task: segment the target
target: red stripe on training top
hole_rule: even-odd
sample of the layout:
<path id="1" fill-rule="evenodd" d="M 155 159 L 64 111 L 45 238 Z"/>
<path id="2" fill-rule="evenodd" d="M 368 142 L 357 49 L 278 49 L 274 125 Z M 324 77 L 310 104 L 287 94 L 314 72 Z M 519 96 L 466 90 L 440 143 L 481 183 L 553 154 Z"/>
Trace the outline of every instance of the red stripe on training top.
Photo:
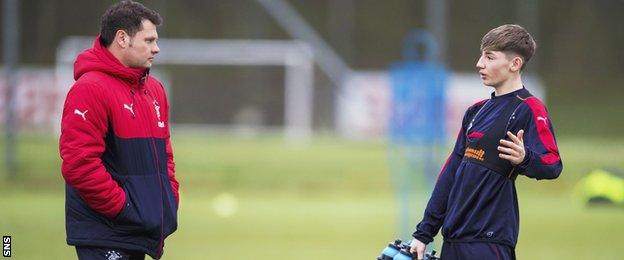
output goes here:
<path id="1" fill-rule="evenodd" d="M 471 138 L 475 138 L 479 139 L 483 137 L 484 135 L 484 133 L 480 132 L 478 132 L 474 131 L 476 132 L 472 132 L 468 134 L 468 137 Z"/>
<path id="2" fill-rule="evenodd" d="M 538 98 L 534 97 L 530 97 L 523 101 L 530 107 L 532 112 L 535 125 L 536 126 L 538 135 L 540 140 L 549 153 L 541 156 L 542 163 L 550 165 L 557 163 L 560 159 L 558 149 L 554 139 L 554 137 L 549 127 L 548 119 L 548 114 L 544 105 Z"/>
<path id="3" fill-rule="evenodd" d="M 445 171 L 450 160 L 453 155 L 452 153 L 454 152 L 451 152 L 451 153 L 448 157 L 443 166 L 437 177 L 438 181 L 440 177 L 444 171 Z"/>
<path id="4" fill-rule="evenodd" d="M 482 100 L 481 100 L 473 104 L 471 107 L 474 107 L 482 105 L 488 100 L 490 99 L 484 99 Z"/>
<path id="5" fill-rule="evenodd" d="M 448 157 L 443 166 L 441 170 L 438 175 L 437 179 L 439 179 L 442 174 L 446 169 L 448 164 L 451 159 L 452 155 L 453 157 L 454 150 L 453 150 Z M 459 139 L 463 134 L 463 128 L 460 128 L 457 139 Z"/>

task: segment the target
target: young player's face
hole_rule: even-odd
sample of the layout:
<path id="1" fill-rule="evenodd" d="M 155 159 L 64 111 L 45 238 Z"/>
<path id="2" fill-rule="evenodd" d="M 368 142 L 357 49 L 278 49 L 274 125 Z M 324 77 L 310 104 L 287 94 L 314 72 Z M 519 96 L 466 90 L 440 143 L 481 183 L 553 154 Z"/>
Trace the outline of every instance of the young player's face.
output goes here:
<path id="1" fill-rule="evenodd" d="M 155 25 L 150 20 L 142 20 L 142 30 L 138 31 L 134 36 L 130 38 L 126 54 L 126 62 L 129 67 L 138 68 L 151 68 L 155 55 L 159 53 L 160 50 L 157 44 L 158 36 Z"/>
<path id="2" fill-rule="evenodd" d="M 513 59 L 507 55 L 503 52 L 499 51 L 494 51 L 486 50 L 481 52 L 481 55 L 476 65 L 478 72 L 483 83 L 487 86 L 497 87 L 502 85 L 505 82 L 512 76 L 514 71 L 516 70 L 513 63 Z"/>

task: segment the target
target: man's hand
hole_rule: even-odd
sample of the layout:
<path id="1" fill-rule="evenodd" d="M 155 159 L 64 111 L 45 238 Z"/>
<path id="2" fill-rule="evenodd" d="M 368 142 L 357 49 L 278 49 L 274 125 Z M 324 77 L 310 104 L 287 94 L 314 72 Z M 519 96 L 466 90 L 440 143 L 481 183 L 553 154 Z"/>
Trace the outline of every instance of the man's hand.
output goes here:
<path id="1" fill-rule="evenodd" d="M 500 141 L 500 146 L 498 146 L 498 152 L 500 150 L 499 157 L 510 161 L 513 166 L 520 164 L 524 160 L 525 156 L 525 150 L 523 142 L 523 135 L 524 131 L 519 129 L 517 135 L 513 135 L 509 130 L 507 133 L 511 141 L 506 140 L 502 139 Z"/>
<path id="2" fill-rule="evenodd" d="M 410 251 L 413 255 L 414 253 L 417 255 L 417 259 L 420 260 L 422 260 L 424 257 L 424 253 L 426 248 L 426 244 L 423 243 L 417 239 L 413 239 L 411 242 L 410 247 Z"/>

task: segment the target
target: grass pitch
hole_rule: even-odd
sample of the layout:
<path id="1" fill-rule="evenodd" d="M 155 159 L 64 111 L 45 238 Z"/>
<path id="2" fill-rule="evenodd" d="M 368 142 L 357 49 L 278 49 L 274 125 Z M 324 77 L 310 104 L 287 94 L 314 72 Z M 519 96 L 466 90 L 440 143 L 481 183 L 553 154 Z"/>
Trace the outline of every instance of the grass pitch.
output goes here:
<path id="1" fill-rule="evenodd" d="M 166 240 L 165 259 L 375 259 L 387 242 L 396 237 L 397 219 L 397 202 L 390 178 L 386 145 L 381 142 L 351 142 L 329 137 L 318 137 L 307 147 L 289 146 L 278 137 L 244 138 L 196 133 L 173 132 L 178 177 L 182 186 L 179 230 Z M 588 208 L 578 203 L 573 194 L 574 185 L 582 175 L 597 167 L 607 166 L 624 168 L 624 147 L 624 140 L 590 140 L 560 137 L 559 144 L 564 162 L 564 173 L 555 181 L 535 181 L 520 176 L 517 181 L 521 214 L 520 235 L 517 251 L 518 259 L 623 259 L 624 255 L 619 248 L 624 241 L 624 209 L 608 207 Z M 74 249 L 65 244 L 63 181 L 59 171 L 60 163 L 56 138 L 41 136 L 22 136 L 19 142 L 18 171 L 15 179 L 1 179 L 2 203 L 0 210 L 0 234 L 13 236 L 13 259 L 75 259 Z M 429 192 L 424 190 L 414 194 L 414 224 L 421 216 Z"/>

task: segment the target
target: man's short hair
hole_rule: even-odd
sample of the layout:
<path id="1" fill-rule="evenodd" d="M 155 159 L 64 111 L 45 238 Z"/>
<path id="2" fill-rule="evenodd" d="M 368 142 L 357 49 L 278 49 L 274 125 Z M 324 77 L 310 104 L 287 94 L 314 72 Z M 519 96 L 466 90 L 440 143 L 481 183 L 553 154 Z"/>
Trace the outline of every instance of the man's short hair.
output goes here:
<path id="1" fill-rule="evenodd" d="M 521 69 L 523 69 L 534 54 L 536 49 L 536 44 L 532 36 L 528 32 L 527 30 L 520 26 L 515 24 L 505 24 L 489 31 L 482 39 L 480 47 L 481 51 L 499 51 L 504 52 L 507 54 L 515 54 L 520 56 L 523 60 L 523 65 Z"/>
<path id="2" fill-rule="evenodd" d="M 100 40 L 103 45 L 107 47 L 111 44 L 114 39 L 115 35 L 118 30 L 124 30 L 132 38 L 142 27 L 142 21 L 146 19 L 150 21 L 157 26 L 161 25 L 162 19 L 159 13 L 150 9 L 149 9 L 140 3 L 134 2 L 130 0 L 124 0 L 113 5 L 101 16 Z"/>

